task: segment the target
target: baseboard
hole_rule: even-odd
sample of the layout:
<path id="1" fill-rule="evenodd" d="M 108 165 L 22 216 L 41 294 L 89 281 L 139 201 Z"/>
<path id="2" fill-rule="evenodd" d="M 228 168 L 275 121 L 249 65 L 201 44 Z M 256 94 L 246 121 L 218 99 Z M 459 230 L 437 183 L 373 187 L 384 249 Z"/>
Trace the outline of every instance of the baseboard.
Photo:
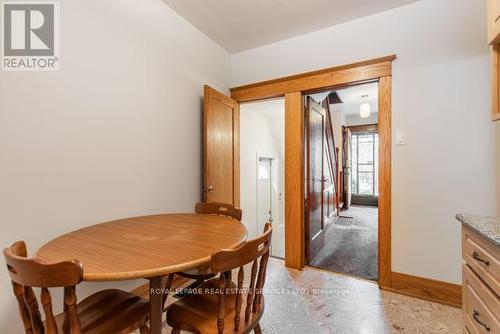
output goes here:
<path id="1" fill-rule="evenodd" d="M 455 284 L 429 279 L 395 272 L 391 272 L 391 287 L 381 287 L 381 289 L 390 291 L 426 300 L 459 308 L 461 308 L 462 298 L 462 286 Z"/>

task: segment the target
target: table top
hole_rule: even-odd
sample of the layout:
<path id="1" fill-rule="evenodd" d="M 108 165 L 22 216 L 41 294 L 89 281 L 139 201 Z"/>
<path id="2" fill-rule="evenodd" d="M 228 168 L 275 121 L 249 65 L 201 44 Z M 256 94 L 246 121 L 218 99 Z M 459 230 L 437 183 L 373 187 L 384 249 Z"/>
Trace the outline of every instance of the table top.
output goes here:
<path id="1" fill-rule="evenodd" d="M 111 281 L 153 277 L 190 269 L 209 262 L 211 253 L 220 249 L 235 248 L 244 243 L 247 237 L 247 230 L 243 224 L 233 219 L 221 216 L 193 214 L 161 214 L 156 215 L 128 218 L 95 225 L 71 232 L 55 239 L 42 246 L 34 255 L 35 260 L 45 263 L 51 263 L 76 259 L 82 263 L 84 270 L 83 281 Z"/>

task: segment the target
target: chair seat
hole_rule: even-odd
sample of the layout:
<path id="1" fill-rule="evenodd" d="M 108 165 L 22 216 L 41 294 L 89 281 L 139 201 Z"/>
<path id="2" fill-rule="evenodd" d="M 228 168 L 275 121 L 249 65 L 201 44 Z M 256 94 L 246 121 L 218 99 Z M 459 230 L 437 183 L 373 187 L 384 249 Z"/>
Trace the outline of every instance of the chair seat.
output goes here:
<path id="1" fill-rule="evenodd" d="M 149 315 L 149 302 L 145 299 L 129 292 L 113 289 L 98 292 L 86 298 L 77 305 L 77 312 L 79 316 L 82 332 L 85 334 L 91 334 L 130 333 L 139 327 Z M 65 333 L 62 329 L 64 318 L 64 312 L 55 317 L 56 322 L 60 333 Z"/>
<path id="2" fill-rule="evenodd" d="M 214 293 L 207 293 L 207 291 L 218 288 L 218 277 L 207 281 L 202 284 L 198 288 L 201 293 L 191 294 L 181 299 L 168 307 L 167 312 L 167 323 L 171 326 L 195 333 L 200 333 L 207 334 L 218 333 L 217 322 L 217 314 L 218 294 Z M 264 295 L 260 306 L 255 313 L 251 312 L 249 320 L 245 322 L 245 312 L 247 300 L 247 293 L 242 293 L 242 305 L 240 315 L 240 324 L 238 332 L 234 330 L 235 309 L 236 293 L 230 293 L 225 296 L 226 313 L 224 327 L 224 333 L 248 333 L 257 325 L 264 311 Z M 228 288 L 236 288 L 235 282 L 231 282 Z"/>

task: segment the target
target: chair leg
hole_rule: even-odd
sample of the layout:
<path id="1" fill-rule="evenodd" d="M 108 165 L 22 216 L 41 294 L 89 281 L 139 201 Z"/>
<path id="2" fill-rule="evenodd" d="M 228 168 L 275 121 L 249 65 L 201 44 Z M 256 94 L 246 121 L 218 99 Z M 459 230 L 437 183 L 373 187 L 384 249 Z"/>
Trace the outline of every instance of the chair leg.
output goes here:
<path id="1" fill-rule="evenodd" d="M 166 304 L 167 298 L 169 294 L 169 290 L 171 289 L 172 281 L 173 283 L 174 274 L 169 274 L 167 280 L 167 281 L 164 287 L 165 290 L 163 295 L 162 306 L 163 311 L 167 310 L 166 309 Z"/>
<path id="2" fill-rule="evenodd" d="M 256 327 L 254 329 L 255 334 L 262 334 L 261 328 L 259 323 L 257 323 Z"/>

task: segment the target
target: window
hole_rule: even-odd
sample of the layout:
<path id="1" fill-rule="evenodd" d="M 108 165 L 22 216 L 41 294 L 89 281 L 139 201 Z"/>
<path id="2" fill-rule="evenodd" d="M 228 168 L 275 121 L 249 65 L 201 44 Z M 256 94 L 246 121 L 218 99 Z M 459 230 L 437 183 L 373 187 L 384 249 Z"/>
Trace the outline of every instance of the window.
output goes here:
<path id="1" fill-rule="evenodd" d="M 258 180 L 269 180 L 270 178 L 270 172 L 269 159 L 261 159 L 263 158 L 259 159 L 258 170 Z M 266 163 L 267 161 L 267 165 Z"/>
<path id="2" fill-rule="evenodd" d="M 353 133 L 351 139 L 351 186 L 353 194 L 358 195 L 378 196 L 378 133 Z"/>

